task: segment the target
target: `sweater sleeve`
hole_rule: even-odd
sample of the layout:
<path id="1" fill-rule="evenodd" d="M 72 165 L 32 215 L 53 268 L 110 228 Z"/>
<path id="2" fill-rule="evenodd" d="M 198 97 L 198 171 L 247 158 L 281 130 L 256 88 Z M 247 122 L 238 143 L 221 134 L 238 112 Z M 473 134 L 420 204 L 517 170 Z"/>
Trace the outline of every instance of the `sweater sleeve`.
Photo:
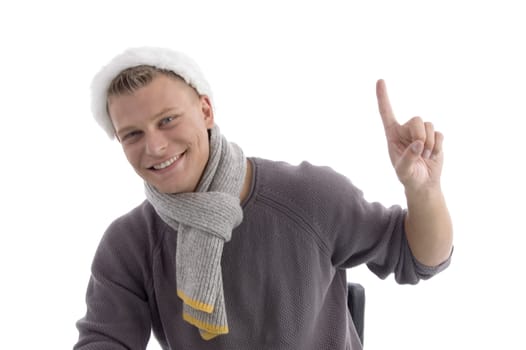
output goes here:
<path id="1" fill-rule="evenodd" d="M 404 226 L 406 210 L 398 205 L 387 207 L 377 202 L 370 202 L 365 199 L 362 192 L 349 179 L 327 167 L 318 167 L 305 162 L 294 170 L 293 181 L 282 184 L 282 191 L 289 193 L 288 197 L 294 201 L 294 206 L 317 233 L 323 243 L 323 248 L 330 256 L 333 265 L 337 268 L 348 268 L 365 263 L 371 271 L 382 279 L 393 273 L 396 281 L 401 284 L 415 284 L 421 279 L 428 279 L 448 266 L 450 258 L 438 266 L 431 267 L 423 265 L 413 256 L 407 241 Z"/>
<path id="2" fill-rule="evenodd" d="M 333 209 L 329 212 L 324 224 L 328 226 L 329 237 L 332 243 L 332 257 L 334 266 L 346 268 L 365 263 L 370 270 L 382 279 L 393 273 L 396 281 L 401 284 L 416 284 L 422 279 L 428 279 L 446 268 L 449 264 L 450 258 L 437 266 L 426 266 L 419 262 L 412 253 L 407 240 L 404 222 L 407 211 L 398 205 L 386 207 L 377 202 L 370 202 L 365 199 L 361 190 L 355 187 L 347 178 L 335 176 L 334 181 L 339 182 L 339 191 L 334 191 L 332 195 Z"/>
<path id="3" fill-rule="evenodd" d="M 92 273 L 88 285 L 86 297 L 87 311 L 85 316 L 76 323 L 79 331 L 79 340 L 73 349 L 80 350 L 90 350 L 145 349 L 149 340 L 151 329 L 151 322 L 147 294 L 145 287 L 145 280 L 147 280 L 146 253 L 147 242 L 141 242 L 134 233 L 133 223 L 125 217 L 115 221 L 108 229 L 104 235 L 96 252 L 92 265 Z"/>

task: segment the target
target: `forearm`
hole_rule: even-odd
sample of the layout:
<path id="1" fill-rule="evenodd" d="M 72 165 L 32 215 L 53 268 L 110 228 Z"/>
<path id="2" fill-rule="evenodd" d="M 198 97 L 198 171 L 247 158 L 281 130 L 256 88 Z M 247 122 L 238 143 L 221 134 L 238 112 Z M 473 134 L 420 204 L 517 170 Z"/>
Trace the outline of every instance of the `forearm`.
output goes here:
<path id="1" fill-rule="evenodd" d="M 447 259 L 451 253 L 453 236 L 451 220 L 442 191 L 439 187 L 435 188 L 417 191 L 406 190 L 408 210 L 405 223 L 405 229 L 410 248 L 417 260 L 423 264 L 429 266 L 434 266 L 438 265 Z"/>

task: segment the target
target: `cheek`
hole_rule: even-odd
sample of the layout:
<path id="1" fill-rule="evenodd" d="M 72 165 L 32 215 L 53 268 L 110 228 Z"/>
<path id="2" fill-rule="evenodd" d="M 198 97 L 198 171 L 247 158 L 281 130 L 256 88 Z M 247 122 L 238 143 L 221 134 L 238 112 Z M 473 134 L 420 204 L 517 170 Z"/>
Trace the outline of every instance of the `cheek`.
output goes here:
<path id="1" fill-rule="evenodd" d="M 123 150 L 126 157 L 128 161 L 134 168 L 138 167 L 138 166 L 140 162 L 140 153 L 138 152 L 139 151 L 132 148 L 124 147 L 123 146 Z"/>

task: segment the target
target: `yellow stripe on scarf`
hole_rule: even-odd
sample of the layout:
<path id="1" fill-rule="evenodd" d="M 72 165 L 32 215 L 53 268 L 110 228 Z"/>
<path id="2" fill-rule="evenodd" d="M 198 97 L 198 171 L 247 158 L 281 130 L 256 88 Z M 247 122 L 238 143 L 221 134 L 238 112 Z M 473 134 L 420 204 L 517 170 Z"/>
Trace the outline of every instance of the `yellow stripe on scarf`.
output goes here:
<path id="1" fill-rule="evenodd" d="M 209 340 L 219 335 L 223 334 L 227 334 L 229 331 L 228 326 L 222 326 L 209 324 L 196 319 L 187 313 L 183 313 L 183 319 L 187 322 L 199 328 L 201 336 L 204 340 Z"/>
<path id="2" fill-rule="evenodd" d="M 208 313 L 212 313 L 215 306 L 207 304 L 200 301 L 195 300 L 189 297 L 180 290 L 178 288 L 177 293 L 177 295 L 182 299 L 184 303 L 197 310 L 202 311 Z"/>

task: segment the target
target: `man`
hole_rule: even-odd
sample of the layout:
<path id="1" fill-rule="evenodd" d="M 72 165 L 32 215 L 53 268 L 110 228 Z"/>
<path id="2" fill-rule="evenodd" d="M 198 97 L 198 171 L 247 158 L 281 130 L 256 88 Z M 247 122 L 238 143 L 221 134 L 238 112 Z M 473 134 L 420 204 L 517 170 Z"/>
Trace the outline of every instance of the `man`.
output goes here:
<path id="1" fill-rule="evenodd" d="M 92 87 L 94 116 L 108 135 L 118 139 L 130 164 L 144 180 L 147 201 L 112 223 L 103 237 L 94 259 L 87 294 L 87 314 L 76 324 L 81 334 L 75 349 L 145 349 L 151 329 L 164 349 L 361 349 L 360 343 L 346 307 L 346 268 L 364 263 L 382 279 L 392 272 L 399 283 L 414 283 L 434 275 L 448 266 L 452 249 L 451 221 L 440 186 L 440 176 L 443 162 L 442 135 L 429 123 L 415 117 L 402 126 L 398 124 L 391 109 L 383 80 L 377 83 L 377 97 L 388 143 L 390 158 L 407 196 L 407 211 L 397 206 L 386 208 L 378 203 L 368 203 L 349 180 L 326 167 L 316 167 L 306 162 L 297 166 L 256 158 L 245 158 L 241 149 L 224 138 L 216 124 L 210 87 L 193 61 L 181 53 L 155 48 L 135 48 L 116 57 L 95 77 Z"/>

